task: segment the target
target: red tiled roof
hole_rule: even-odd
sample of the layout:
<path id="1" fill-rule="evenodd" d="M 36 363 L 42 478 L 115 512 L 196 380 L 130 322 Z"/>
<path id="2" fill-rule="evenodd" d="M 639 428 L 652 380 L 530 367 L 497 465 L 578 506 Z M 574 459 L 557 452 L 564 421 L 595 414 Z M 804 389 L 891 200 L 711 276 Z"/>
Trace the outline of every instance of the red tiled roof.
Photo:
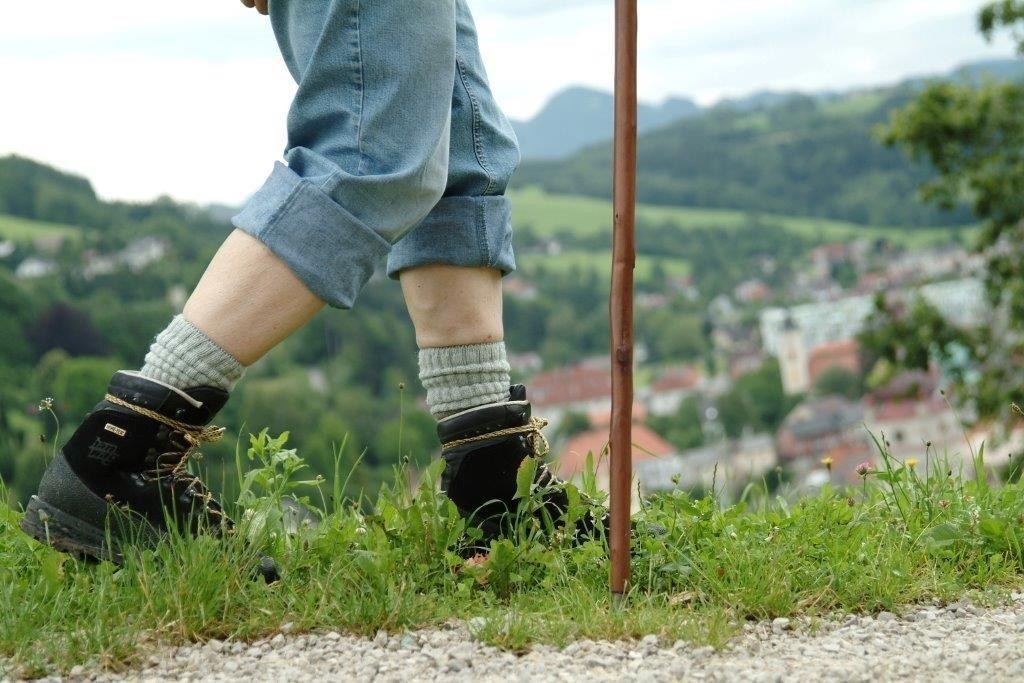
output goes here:
<path id="1" fill-rule="evenodd" d="M 854 340 L 846 340 L 823 344 L 813 349 L 809 355 L 808 366 L 812 383 L 825 371 L 834 367 L 842 368 L 856 374 L 860 369 L 859 344 Z"/>
<path id="2" fill-rule="evenodd" d="M 598 470 L 607 470 L 608 466 L 606 448 L 610 437 L 607 428 L 590 430 L 579 434 L 572 438 L 562 450 L 554 465 L 557 475 L 569 480 L 584 469 L 588 453 L 592 453 Z M 677 449 L 644 424 L 632 424 L 632 459 L 634 463 L 675 454 Z"/>
<path id="3" fill-rule="evenodd" d="M 891 401 L 878 405 L 874 410 L 874 419 L 881 421 L 887 421 L 904 420 L 912 418 L 916 416 L 918 412 L 918 404 L 912 401 Z"/>
<path id="4" fill-rule="evenodd" d="M 843 243 L 828 243 L 830 244 L 821 245 L 812 249 L 812 255 L 817 256 L 823 256 L 832 259 L 843 259 L 847 258 L 850 252 L 849 246 Z"/>
<path id="5" fill-rule="evenodd" d="M 651 386 L 652 391 L 656 393 L 673 391 L 678 390 L 687 390 L 694 389 L 698 384 L 701 378 L 700 373 L 692 366 L 685 366 L 670 370 L 658 377 Z"/>
<path id="6" fill-rule="evenodd" d="M 611 394 L 611 380 L 610 371 L 606 368 L 596 368 L 582 365 L 569 368 L 546 372 L 535 376 L 529 384 L 529 397 L 536 406 L 548 406 L 610 398 Z"/>
<path id="7" fill-rule="evenodd" d="M 824 343 L 814 348 L 811 352 L 811 358 L 816 356 L 823 357 L 844 356 L 850 354 L 856 354 L 859 350 L 859 343 L 855 340 L 851 339 Z"/>
<path id="8" fill-rule="evenodd" d="M 611 423 L 611 409 L 606 410 L 597 410 L 588 412 L 587 417 L 591 426 L 596 428 L 601 427 L 608 427 Z M 636 423 L 643 422 L 647 416 L 647 410 L 643 403 L 635 401 L 632 407 L 632 420 Z"/>

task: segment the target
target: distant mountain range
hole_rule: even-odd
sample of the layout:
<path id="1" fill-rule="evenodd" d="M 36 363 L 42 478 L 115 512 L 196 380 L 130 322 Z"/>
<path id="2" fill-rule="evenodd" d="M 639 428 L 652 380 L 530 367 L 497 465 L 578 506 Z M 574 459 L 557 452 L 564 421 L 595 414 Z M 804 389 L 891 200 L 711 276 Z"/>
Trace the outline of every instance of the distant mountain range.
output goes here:
<path id="1" fill-rule="evenodd" d="M 575 86 L 566 89 L 553 96 L 538 114 L 528 121 L 512 121 L 520 142 L 524 158 L 533 159 L 550 159 L 565 156 L 586 146 L 609 138 L 613 123 L 613 96 L 609 93 L 590 88 Z M 638 130 L 644 131 L 659 127 L 687 117 L 699 114 L 702 110 L 694 101 L 683 98 L 671 98 L 659 106 L 640 104 L 638 114 Z"/>
<path id="2" fill-rule="evenodd" d="M 896 85 L 838 93 L 759 93 L 682 116 L 672 122 L 644 130 L 639 139 L 638 198 L 645 203 L 843 219 L 867 225 L 907 227 L 963 224 L 973 221 L 967 209 L 945 213 L 920 202 L 917 189 L 934 174 L 930 168 L 910 162 L 901 151 L 884 147 L 878 139 L 878 128 L 886 124 L 895 110 L 911 101 L 927 82 L 937 79 L 913 78 Z M 526 159 L 513 180 L 515 186 L 537 186 L 551 193 L 609 197 L 612 153 L 607 125 L 603 138 L 560 159 Z M 1024 60 L 1004 60 L 966 65 L 940 78 L 973 84 L 986 80 L 1024 80 Z M 559 98 L 565 130 L 579 131 L 584 126 L 572 118 L 571 98 Z M 576 110 L 579 120 L 607 120 L 608 112 L 594 111 L 595 98 L 588 96 L 589 108 Z"/>
<path id="3" fill-rule="evenodd" d="M 613 123 L 613 96 L 610 92 L 574 85 L 555 94 L 535 117 L 526 121 L 512 120 L 520 142 L 524 158 L 528 160 L 549 160 L 565 157 L 590 145 L 611 139 Z M 658 105 L 640 103 L 638 114 L 638 130 L 642 133 L 716 109 L 727 108 L 739 111 L 754 111 L 778 106 L 796 97 L 826 101 L 844 98 L 859 91 L 822 91 L 807 93 L 796 91 L 759 91 L 743 97 L 726 99 L 709 108 L 703 108 L 692 100 L 684 97 L 673 97 Z M 938 77 L 920 77 L 909 79 L 893 87 L 915 87 L 935 78 L 976 84 L 987 78 L 1002 80 L 1024 79 L 1024 61 L 1012 59 L 1001 59 L 970 63 Z"/>

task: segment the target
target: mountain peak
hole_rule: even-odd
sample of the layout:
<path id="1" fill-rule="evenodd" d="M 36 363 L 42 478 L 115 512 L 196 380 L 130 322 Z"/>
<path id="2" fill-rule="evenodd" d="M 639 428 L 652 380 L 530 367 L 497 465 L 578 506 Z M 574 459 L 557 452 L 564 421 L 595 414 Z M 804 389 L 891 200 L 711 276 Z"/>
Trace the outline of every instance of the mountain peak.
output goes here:
<path id="1" fill-rule="evenodd" d="M 602 142 L 610 138 L 613 125 L 614 98 L 611 93 L 590 87 L 577 85 L 564 88 L 553 95 L 541 111 L 528 121 L 512 121 L 522 146 L 524 157 L 534 159 L 553 159 L 566 156 L 586 146 Z M 690 99 L 673 97 L 658 105 L 640 103 L 638 110 L 638 127 L 641 132 L 660 127 L 700 112 L 700 107 Z"/>

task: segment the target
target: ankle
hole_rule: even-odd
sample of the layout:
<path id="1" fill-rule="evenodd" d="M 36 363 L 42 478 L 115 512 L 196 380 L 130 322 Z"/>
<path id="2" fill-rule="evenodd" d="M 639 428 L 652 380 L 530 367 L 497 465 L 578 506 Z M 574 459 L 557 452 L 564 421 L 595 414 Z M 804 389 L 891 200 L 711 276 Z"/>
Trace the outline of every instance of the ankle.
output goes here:
<path id="1" fill-rule="evenodd" d="M 442 419 L 471 408 L 498 403 L 509 400 L 510 367 L 507 361 L 504 341 L 477 344 L 421 349 L 419 356 L 420 378 L 427 393 L 427 404 L 434 418 Z"/>
<path id="2" fill-rule="evenodd" d="M 201 330 L 179 314 L 156 338 L 145 358 L 145 364 L 139 372 L 143 376 L 180 390 L 203 386 L 208 386 L 230 391 L 244 374 L 245 368 L 239 361 L 212 340 Z"/>

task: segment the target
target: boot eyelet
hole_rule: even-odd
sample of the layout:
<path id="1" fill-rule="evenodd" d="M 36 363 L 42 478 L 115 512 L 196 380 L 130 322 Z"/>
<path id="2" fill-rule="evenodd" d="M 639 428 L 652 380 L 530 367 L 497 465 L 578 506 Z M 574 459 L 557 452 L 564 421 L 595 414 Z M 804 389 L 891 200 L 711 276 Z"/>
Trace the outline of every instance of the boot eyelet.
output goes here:
<path id="1" fill-rule="evenodd" d="M 186 409 L 183 408 L 179 408 L 175 413 L 176 418 L 177 417 L 183 417 L 186 413 Z"/>

